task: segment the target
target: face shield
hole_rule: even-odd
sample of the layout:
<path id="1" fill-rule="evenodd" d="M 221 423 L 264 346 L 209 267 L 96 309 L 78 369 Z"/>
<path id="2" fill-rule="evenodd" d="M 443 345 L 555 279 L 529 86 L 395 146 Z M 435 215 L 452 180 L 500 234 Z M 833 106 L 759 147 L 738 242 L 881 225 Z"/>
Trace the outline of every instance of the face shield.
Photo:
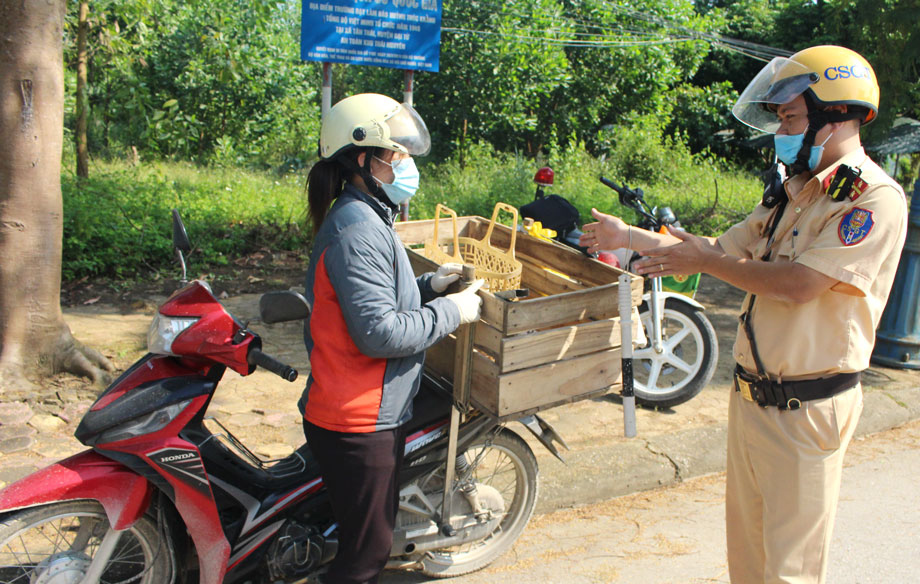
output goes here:
<path id="1" fill-rule="evenodd" d="M 384 122 L 388 128 L 389 140 L 401 146 L 412 156 L 425 156 L 430 152 L 431 142 L 430 136 L 425 123 L 413 107 L 407 104 L 402 103 L 396 114 L 388 118 Z"/>
<path id="2" fill-rule="evenodd" d="M 806 91 L 810 86 L 818 81 L 818 75 L 802 64 L 788 58 L 777 57 L 765 66 L 749 84 L 732 108 L 733 115 L 744 124 L 767 133 L 775 133 L 779 127 L 779 122 L 775 113 L 775 106 L 788 103 Z"/>

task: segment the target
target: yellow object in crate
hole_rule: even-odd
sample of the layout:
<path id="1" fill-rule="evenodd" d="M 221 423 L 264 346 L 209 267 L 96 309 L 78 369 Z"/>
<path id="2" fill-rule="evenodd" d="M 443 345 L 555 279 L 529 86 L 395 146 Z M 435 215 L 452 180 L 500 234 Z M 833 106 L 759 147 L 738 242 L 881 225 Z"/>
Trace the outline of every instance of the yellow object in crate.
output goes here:
<path id="1" fill-rule="evenodd" d="M 458 236 L 456 212 L 440 204 L 436 205 L 433 239 L 426 241 L 421 254 L 439 264 L 453 262 L 470 264 L 476 267 L 475 277 L 485 279 L 484 287 L 493 292 L 516 289 L 521 286 L 522 263 L 514 258 L 518 212 L 513 206 L 503 203 L 496 203 L 488 229 L 482 240 Z M 511 228 L 511 238 L 509 250 L 504 251 L 492 246 L 490 242 L 493 229 L 501 209 L 511 213 L 513 217 Z M 451 216 L 453 225 L 453 237 L 449 253 L 439 244 L 438 229 L 442 213 Z"/>
<path id="2" fill-rule="evenodd" d="M 557 233 L 554 229 L 543 228 L 541 221 L 535 221 L 531 218 L 525 218 L 523 221 L 523 229 L 530 235 L 546 241 L 551 241 L 556 237 Z"/>

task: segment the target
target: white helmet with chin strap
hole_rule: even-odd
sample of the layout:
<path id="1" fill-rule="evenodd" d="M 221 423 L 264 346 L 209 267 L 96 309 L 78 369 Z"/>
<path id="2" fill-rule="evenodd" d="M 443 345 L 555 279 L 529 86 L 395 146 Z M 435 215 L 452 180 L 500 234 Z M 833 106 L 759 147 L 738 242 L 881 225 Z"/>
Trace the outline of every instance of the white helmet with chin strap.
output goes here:
<path id="1" fill-rule="evenodd" d="M 371 172 L 371 156 L 366 154 L 363 165 L 359 166 L 354 151 L 358 149 L 382 148 L 414 156 L 424 156 L 430 151 L 431 139 L 425 123 L 410 104 L 400 103 L 385 95 L 366 93 L 348 97 L 335 104 L 324 117 L 320 134 L 319 155 L 324 160 L 334 159 L 345 168 L 361 177 L 368 190 L 389 205 L 394 206 Z"/>
<path id="2" fill-rule="evenodd" d="M 366 93 L 348 97 L 335 104 L 324 117 L 320 137 L 319 156 L 324 159 L 334 158 L 351 147 L 383 148 L 415 156 L 424 156 L 430 151 L 431 139 L 425 123 L 414 109 L 408 104 L 402 104 L 389 97 L 378 94 Z"/>

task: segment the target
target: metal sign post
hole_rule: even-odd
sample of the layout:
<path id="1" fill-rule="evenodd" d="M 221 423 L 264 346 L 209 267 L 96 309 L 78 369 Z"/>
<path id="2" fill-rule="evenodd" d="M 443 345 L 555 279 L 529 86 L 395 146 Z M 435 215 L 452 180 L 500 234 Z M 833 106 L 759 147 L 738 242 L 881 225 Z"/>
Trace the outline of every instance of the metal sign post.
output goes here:
<path id="1" fill-rule="evenodd" d="M 413 105 L 414 75 L 414 70 L 404 70 L 404 95 L 403 102 L 409 105 Z M 400 204 L 400 221 L 409 221 L 409 201 L 407 200 Z"/>
<path id="2" fill-rule="evenodd" d="M 332 88 L 332 64 L 329 62 L 323 62 L 322 67 L 322 82 L 321 99 L 322 101 L 321 112 L 324 119 L 331 108 Z"/>

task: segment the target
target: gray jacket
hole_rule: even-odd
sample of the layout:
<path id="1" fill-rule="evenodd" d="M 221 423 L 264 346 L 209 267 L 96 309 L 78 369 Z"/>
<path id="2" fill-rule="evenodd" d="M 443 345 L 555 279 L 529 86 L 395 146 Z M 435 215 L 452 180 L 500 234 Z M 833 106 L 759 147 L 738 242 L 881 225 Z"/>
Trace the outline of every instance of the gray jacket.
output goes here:
<path id="1" fill-rule="evenodd" d="M 415 278 L 405 248 L 393 228 L 394 212 L 381 201 L 347 184 L 343 193 L 333 204 L 315 238 L 306 280 L 306 296 L 311 308 L 311 316 L 305 325 L 304 340 L 311 362 L 311 373 L 299 405 L 306 419 L 316 425 L 338 432 L 370 432 L 394 428 L 407 422 L 411 415 L 411 402 L 419 387 L 426 349 L 441 340 L 458 327 L 460 320 L 459 308 L 451 301 L 437 296 L 430 287 L 431 273 Z"/>

